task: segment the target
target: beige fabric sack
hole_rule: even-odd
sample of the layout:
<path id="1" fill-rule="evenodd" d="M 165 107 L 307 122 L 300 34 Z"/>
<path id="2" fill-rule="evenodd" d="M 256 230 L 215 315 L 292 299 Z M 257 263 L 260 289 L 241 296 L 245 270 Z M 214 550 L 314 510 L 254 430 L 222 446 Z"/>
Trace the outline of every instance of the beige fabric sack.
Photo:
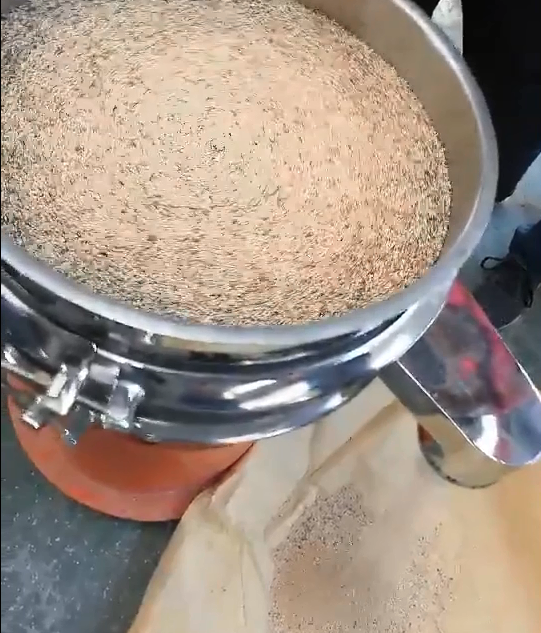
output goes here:
<path id="1" fill-rule="evenodd" d="M 539 465 L 510 476 L 490 490 L 466 490 L 445 483 L 431 471 L 418 451 L 414 419 L 377 380 L 350 404 L 323 422 L 291 434 L 258 443 L 240 471 L 214 491 L 202 494 L 191 506 L 174 535 L 150 585 L 131 633 L 251 633 L 314 632 L 539 633 L 541 629 L 541 473 Z M 283 559 L 277 567 L 272 560 Z"/>

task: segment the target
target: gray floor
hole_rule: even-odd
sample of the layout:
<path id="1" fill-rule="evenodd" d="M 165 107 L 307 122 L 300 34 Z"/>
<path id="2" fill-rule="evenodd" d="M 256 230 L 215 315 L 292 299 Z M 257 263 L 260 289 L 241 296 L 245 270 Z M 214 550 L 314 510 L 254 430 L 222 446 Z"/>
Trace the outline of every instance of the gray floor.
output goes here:
<path id="1" fill-rule="evenodd" d="M 34 470 L 20 448 L 3 408 L 1 434 L 2 439 L 1 454 L 1 510 L 2 530 L 1 633 L 124 633 L 135 614 L 151 575 L 174 528 L 173 524 L 141 524 L 114 520 L 91 511 L 67 499 Z"/>

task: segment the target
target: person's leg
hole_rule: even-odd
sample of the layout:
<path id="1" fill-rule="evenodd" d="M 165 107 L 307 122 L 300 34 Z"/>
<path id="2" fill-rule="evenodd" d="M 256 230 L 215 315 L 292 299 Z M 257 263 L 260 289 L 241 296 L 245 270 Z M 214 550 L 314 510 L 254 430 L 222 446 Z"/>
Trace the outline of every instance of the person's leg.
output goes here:
<path id="1" fill-rule="evenodd" d="M 538 33 L 541 22 L 541 0 L 462 0 L 464 21 L 463 28 L 464 39 L 463 48 L 464 57 L 477 80 L 486 99 L 495 129 L 499 151 L 499 176 L 497 200 L 501 201 L 512 194 L 517 184 L 541 150 L 541 38 Z"/>
<path id="2" fill-rule="evenodd" d="M 541 151 L 541 38 L 538 33 L 541 22 L 541 0 L 462 0 L 463 24 L 463 54 L 486 99 L 495 130 L 499 149 L 499 176 L 497 200 L 501 201 L 510 195 L 532 162 Z M 438 0 L 416 0 L 417 5 L 431 15 L 438 4 Z"/>
<path id="3" fill-rule="evenodd" d="M 495 130 L 499 149 L 499 173 L 497 201 L 503 200 L 512 194 L 517 184 L 541 150 L 541 39 L 538 34 L 541 21 L 541 0 L 462 0 L 463 22 L 463 49 L 464 57 L 485 96 Z M 502 327 L 513 321 L 532 303 L 535 290 L 541 282 L 541 221 L 534 225 L 517 229 L 506 257 L 500 260 L 487 260 L 484 264 L 496 264 L 487 274 L 486 280 L 475 292 L 476 297 L 496 326 Z M 431 15 L 438 3 L 433 0 L 418 0 L 417 4 Z"/>
<path id="4" fill-rule="evenodd" d="M 464 30 L 464 56 L 485 95 L 496 133 L 499 152 L 499 173 L 497 201 L 501 201 L 511 195 L 518 183 L 541 150 L 541 39 L 538 34 L 541 21 L 541 2 L 534 0 L 463 0 Z M 485 265 L 493 266 L 488 270 L 484 281 L 474 294 L 496 326 L 503 327 L 518 318 L 533 302 L 535 290 L 541 282 L 541 221 L 534 225 L 517 229 L 509 247 L 508 255 L 499 261 L 486 258 Z"/>

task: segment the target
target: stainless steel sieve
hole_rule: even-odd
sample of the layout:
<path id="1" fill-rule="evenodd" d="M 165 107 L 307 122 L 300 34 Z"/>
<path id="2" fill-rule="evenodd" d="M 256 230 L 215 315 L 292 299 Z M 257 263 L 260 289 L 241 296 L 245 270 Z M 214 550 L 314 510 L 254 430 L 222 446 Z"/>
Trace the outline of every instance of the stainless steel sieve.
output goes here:
<path id="1" fill-rule="evenodd" d="M 219 443 L 258 439 L 290 430 L 320 419 L 354 396 L 379 373 L 431 432 L 422 436 L 422 447 L 432 464 L 452 480 L 469 485 L 486 485 L 508 468 L 534 461 L 541 452 L 541 397 L 455 277 L 481 237 L 490 215 L 496 190 L 497 158 L 494 134 L 484 100 L 459 54 L 427 17 L 407 0 L 305 0 L 303 4 L 326 13 L 364 40 L 403 75 L 423 103 L 446 148 L 453 193 L 449 233 L 440 259 L 421 279 L 387 299 L 345 315 L 303 325 L 271 327 L 236 327 L 195 325 L 144 312 L 96 294 L 58 274 L 17 247 L 10 238 L 2 234 L 2 369 L 35 387 L 32 394 L 15 389 L 16 396 L 24 403 L 24 419 L 38 430 L 54 416 L 66 416 L 67 433 L 76 436 L 75 425 L 93 423 L 135 434 L 149 441 L 180 440 Z M 491 365 L 495 355 L 506 368 L 504 385 Z M 474 358 L 467 375 L 462 372 L 465 358 Z M 474 350 L 481 340 L 486 344 L 482 355 Z M 466 339 L 473 348 L 458 344 Z"/>

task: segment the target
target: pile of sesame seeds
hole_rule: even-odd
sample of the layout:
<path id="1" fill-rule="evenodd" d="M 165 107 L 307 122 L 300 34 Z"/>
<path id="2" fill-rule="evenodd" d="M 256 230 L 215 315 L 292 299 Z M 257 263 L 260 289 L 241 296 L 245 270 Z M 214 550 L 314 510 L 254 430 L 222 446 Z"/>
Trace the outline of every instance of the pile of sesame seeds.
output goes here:
<path id="1" fill-rule="evenodd" d="M 33 0 L 30 9 L 16 9 L 2 24 L 2 227 L 33 256 L 95 291 L 150 311 L 202 323 L 237 325 L 268 325 L 301 323 L 343 313 L 391 295 L 423 275 L 439 256 L 447 231 L 451 195 L 444 150 L 426 112 L 403 78 L 368 46 L 330 20 L 291 0 L 124 0 L 83 2 L 79 0 Z"/>

